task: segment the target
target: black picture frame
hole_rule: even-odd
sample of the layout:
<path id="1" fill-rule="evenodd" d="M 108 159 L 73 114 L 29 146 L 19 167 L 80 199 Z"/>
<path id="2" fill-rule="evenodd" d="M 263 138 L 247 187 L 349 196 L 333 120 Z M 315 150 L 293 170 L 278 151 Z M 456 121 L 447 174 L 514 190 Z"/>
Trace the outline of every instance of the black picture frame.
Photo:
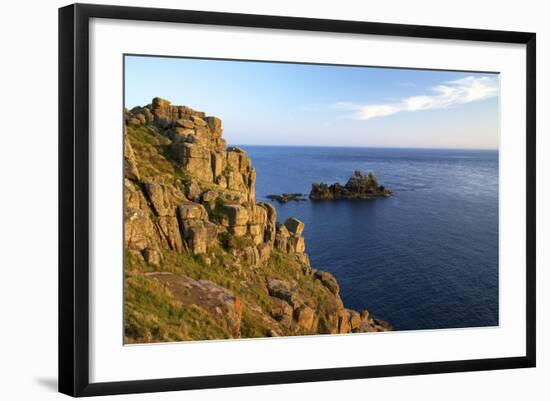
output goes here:
<path id="1" fill-rule="evenodd" d="M 76 4 L 59 8 L 59 391 L 72 396 L 87 396 L 274 384 L 457 372 L 534 367 L 536 363 L 536 290 L 535 286 L 536 274 L 535 246 L 536 224 L 535 176 L 536 154 L 536 37 L 533 33 L 394 24 L 210 12 L 97 5 Z M 212 25 L 394 36 L 525 44 L 526 48 L 526 186 L 526 242 L 526 354 L 520 357 L 403 364 L 225 375 L 94 383 L 89 381 L 89 198 L 89 122 L 88 118 L 89 102 L 89 22 L 91 18 L 150 21 Z"/>

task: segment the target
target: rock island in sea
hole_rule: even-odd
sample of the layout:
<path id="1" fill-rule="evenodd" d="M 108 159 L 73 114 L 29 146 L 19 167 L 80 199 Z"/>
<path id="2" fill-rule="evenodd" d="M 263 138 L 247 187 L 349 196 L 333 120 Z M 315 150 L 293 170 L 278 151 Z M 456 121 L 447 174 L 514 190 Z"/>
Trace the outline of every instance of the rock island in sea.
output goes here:
<path id="1" fill-rule="evenodd" d="M 151 104 L 124 111 L 125 213 L 124 241 L 125 251 L 124 307 L 125 343 L 134 343 L 298 335 L 385 331 L 392 329 L 388 323 L 372 317 L 368 311 L 355 311 L 345 307 L 339 294 L 339 286 L 333 275 L 313 268 L 310 264 L 303 235 L 304 224 L 294 217 L 279 223 L 275 206 L 255 200 L 256 172 L 246 152 L 238 147 L 227 147 L 222 135 L 222 120 L 184 106 L 177 106 L 162 98 L 154 98 Z"/>
<path id="2" fill-rule="evenodd" d="M 377 177 L 372 173 L 364 174 L 360 171 L 356 170 L 353 176 L 349 178 L 346 184 L 342 185 L 338 182 L 333 184 L 317 183 L 312 184 L 311 191 L 309 195 L 310 199 L 315 200 L 359 199 L 371 199 L 377 197 L 388 197 L 392 195 L 392 191 L 382 185 L 378 185 Z"/>
<path id="3" fill-rule="evenodd" d="M 272 201 L 276 201 L 279 203 L 286 203 L 290 201 L 301 202 L 301 201 L 305 201 L 307 200 L 302 193 L 284 193 L 280 195 L 276 194 L 270 194 L 266 196 L 266 198 Z"/>

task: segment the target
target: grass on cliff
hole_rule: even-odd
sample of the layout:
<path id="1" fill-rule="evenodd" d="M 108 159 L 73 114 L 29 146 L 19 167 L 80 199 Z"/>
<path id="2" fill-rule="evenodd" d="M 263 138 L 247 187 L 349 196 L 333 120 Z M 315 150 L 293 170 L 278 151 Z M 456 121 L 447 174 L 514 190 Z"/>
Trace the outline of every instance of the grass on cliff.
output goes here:
<path id="1" fill-rule="evenodd" d="M 220 243 L 224 248 L 229 249 L 243 249 L 247 247 L 251 247 L 255 245 L 253 239 L 247 236 L 237 237 L 228 232 L 220 233 L 218 237 L 220 242 Z"/>
<path id="2" fill-rule="evenodd" d="M 184 305 L 172 297 L 171 293 L 162 283 L 151 277 L 141 275 L 125 277 L 125 343 L 162 342 L 226 338 L 230 338 L 229 334 L 204 310 L 194 305 Z"/>
<path id="3" fill-rule="evenodd" d="M 198 307 L 181 305 L 158 280 L 140 274 L 153 271 L 166 271 L 174 273 L 183 273 L 196 280 L 209 280 L 230 290 L 243 301 L 243 313 L 241 321 L 241 332 L 243 338 L 264 337 L 268 334 L 260 318 L 247 307 L 253 303 L 268 311 L 271 304 L 257 277 L 232 265 L 231 257 L 219 248 L 212 252 L 211 265 L 207 266 L 201 257 L 191 255 L 185 252 L 181 253 L 165 251 L 162 266 L 151 266 L 137 256 L 127 252 L 126 259 L 125 302 L 125 334 L 127 343 L 180 341 L 184 340 L 217 339 L 231 338 L 229 334 L 214 321 L 205 311 Z"/>
<path id="4" fill-rule="evenodd" d="M 147 181 L 158 176 L 168 176 L 183 180 L 188 180 L 192 178 L 189 174 L 184 171 L 171 159 L 168 148 L 170 141 L 152 128 L 145 126 L 127 126 L 127 132 L 125 140 L 128 140 L 133 149 L 136 159 L 137 166 L 142 180 Z"/>
<path id="5" fill-rule="evenodd" d="M 151 342 L 174 341 L 193 339 L 229 338 L 229 334 L 222 328 L 200 307 L 179 304 L 157 279 L 139 274 L 152 271 L 181 272 L 196 280 L 208 280 L 228 289 L 241 299 L 243 307 L 241 323 L 241 338 L 265 337 L 269 335 L 269 329 L 264 322 L 270 319 L 271 301 L 265 285 L 267 278 L 276 278 L 295 283 L 301 294 L 306 298 L 314 301 L 315 305 L 322 310 L 336 310 L 334 296 L 318 281 L 311 276 L 302 274 L 302 267 L 292 256 L 275 250 L 266 264 L 257 268 L 239 265 L 231 255 L 218 245 L 209 250 L 208 256 L 194 256 L 186 252 L 164 251 L 162 264 L 158 266 L 149 265 L 139 256 L 127 252 L 126 263 L 126 297 L 125 301 L 126 321 L 126 331 L 129 341 L 138 342 Z M 291 332 L 282 328 L 284 335 L 306 334 L 302 332 Z"/>

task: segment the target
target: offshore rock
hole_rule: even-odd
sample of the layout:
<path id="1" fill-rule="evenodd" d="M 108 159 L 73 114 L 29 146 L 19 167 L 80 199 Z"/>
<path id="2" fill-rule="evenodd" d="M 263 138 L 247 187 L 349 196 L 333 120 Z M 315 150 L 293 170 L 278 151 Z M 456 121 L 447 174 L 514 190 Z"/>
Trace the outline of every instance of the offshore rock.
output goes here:
<path id="1" fill-rule="evenodd" d="M 349 199 L 371 199 L 377 197 L 389 197 L 393 192 L 381 185 L 378 185 L 377 178 L 370 172 L 364 175 L 357 169 L 353 176 L 349 178 L 348 182 L 343 186 L 337 182 L 331 185 L 323 183 L 316 183 L 312 184 L 312 188 L 309 197 L 313 200 L 326 200 Z"/>

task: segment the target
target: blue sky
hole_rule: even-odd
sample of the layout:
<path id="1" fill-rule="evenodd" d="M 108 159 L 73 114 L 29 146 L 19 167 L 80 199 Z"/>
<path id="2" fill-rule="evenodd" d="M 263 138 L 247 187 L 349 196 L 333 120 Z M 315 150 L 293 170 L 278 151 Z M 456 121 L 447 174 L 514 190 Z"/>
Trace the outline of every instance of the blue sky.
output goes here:
<path id="1" fill-rule="evenodd" d="M 173 104 L 186 105 L 223 119 L 224 137 L 232 144 L 388 147 L 452 148 L 498 149 L 498 74 L 489 74 L 380 68 L 353 67 L 172 58 L 127 56 L 125 62 L 125 105 L 129 108 L 150 103 L 152 98 L 157 96 L 170 100 Z"/>

